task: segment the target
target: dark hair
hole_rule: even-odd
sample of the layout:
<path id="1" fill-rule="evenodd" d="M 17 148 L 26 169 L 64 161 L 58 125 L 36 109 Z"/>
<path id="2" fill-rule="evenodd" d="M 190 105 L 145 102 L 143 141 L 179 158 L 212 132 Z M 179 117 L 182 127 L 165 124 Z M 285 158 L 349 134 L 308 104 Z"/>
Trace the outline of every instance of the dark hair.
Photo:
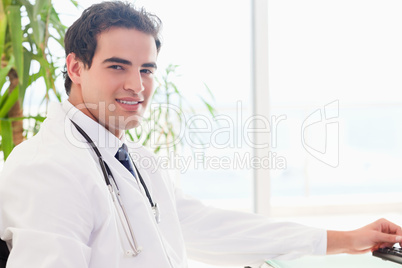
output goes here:
<path id="1" fill-rule="evenodd" d="M 158 53 L 162 44 L 159 35 L 159 31 L 162 23 L 158 17 L 147 12 L 143 9 L 137 10 L 128 3 L 117 1 L 115 2 L 103 2 L 92 6 L 84 10 L 80 18 L 74 22 L 72 26 L 68 28 L 64 38 L 66 56 L 73 52 L 79 60 L 83 62 L 85 67 L 90 68 L 97 45 L 97 36 L 101 33 L 112 27 L 133 28 L 144 33 L 152 35 L 155 40 L 157 51 Z M 69 77 L 65 68 L 63 74 L 65 81 L 65 87 L 67 95 L 70 93 L 72 81 Z"/>

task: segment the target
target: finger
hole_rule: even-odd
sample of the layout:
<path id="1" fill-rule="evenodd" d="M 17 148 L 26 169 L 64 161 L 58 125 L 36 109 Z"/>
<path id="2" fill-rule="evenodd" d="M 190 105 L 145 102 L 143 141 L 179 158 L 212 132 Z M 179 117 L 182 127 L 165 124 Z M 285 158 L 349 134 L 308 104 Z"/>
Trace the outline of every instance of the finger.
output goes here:
<path id="1" fill-rule="evenodd" d="M 373 242 L 380 243 L 390 243 L 394 244 L 399 242 L 400 244 L 402 241 L 402 236 L 398 235 L 390 234 L 385 233 L 377 232 L 375 237 L 375 241 Z"/>
<path id="2" fill-rule="evenodd" d="M 375 251 L 381 248 L 383 248 L 381 247 L 385 244 L 379 244 L 375 245 L 373 248 L 372 246 L 371 252 Z"/>
<path id="3" fill-rule="evenodd" d="M 395 230 L 394 234 L 401 236 L 402 236 L 402 228 L 400 226 L 396 225 L 394 226 Z"/>
<path id="4" fill-rule="evenodd" d="M 393 247 L 394 243 L 382 243 L 377 246 L 376 245 L 376 249 L 381 248 Z"/>
<path id="5" fill-rule="evenodd" d="M 380 222 L 382 227 L 381 229 L 389 233 L 400 235 L 402 236 L 402 228 L 398 225 L 394 224 L 394 223 L 389 221 L 385 219 L 381 219 Z"/>

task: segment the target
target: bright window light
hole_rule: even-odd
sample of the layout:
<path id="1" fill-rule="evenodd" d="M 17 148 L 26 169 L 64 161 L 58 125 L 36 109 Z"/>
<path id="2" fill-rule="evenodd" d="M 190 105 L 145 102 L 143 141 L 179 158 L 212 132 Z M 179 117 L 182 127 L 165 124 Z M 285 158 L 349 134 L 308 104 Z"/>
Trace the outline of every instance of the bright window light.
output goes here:
<path id="1" fill-rule="evenodd" d="M 277 135 L 277 147 L 271 149 L 287 160 L 287 168 L 282 170 L 272 170 L 271 185 L 272 204 L 282 204 L 287 201 L 293 202 L 295 198 L 309 198 L 324 197 L 334 203 L 342 203 L 348 200 L 355 202 L 373 202 L 373 196 L 400 197 L 402 186 L 402 177 L 399 169 L 402 158 L 402 97 L 400 93 L 402 86 L 402 36 L 398 33 L 402 24 L 402 3 L 396 0 L 378 1 L 349 0 L 331 1 L 307 0 L 302 1 L 287 0 L 285 1 L 269 1 L 268 13 L 269 27 L 269 84 L 271 112 L 276 115 L 285 115 L 286 119 L 279 124 Z"/>

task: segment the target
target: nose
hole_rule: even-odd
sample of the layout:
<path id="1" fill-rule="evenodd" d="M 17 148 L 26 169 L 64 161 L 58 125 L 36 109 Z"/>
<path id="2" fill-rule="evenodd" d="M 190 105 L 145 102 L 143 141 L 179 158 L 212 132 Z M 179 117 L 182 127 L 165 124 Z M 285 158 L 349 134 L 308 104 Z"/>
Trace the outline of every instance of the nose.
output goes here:
<path id="1" fill-rule="evenodd" d="M 124 87 L 125 90 L 131 90 L 136 94 L 137 94 L 144 90 L 144 87 L 142 77 L 140 72 L 138 71 L 136 71 L 129 74 L 126 80 Z"/>

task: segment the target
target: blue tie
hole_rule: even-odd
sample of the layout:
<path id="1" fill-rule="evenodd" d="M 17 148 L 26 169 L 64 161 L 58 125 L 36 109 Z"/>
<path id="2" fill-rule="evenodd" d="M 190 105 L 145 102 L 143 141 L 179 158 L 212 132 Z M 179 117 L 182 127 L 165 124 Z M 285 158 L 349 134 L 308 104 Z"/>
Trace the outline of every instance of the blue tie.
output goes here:
<path id="1" fill-rule="evenodd" d="M 115 158 L 133 175 L 135 179 L 136 178 L 135 171 L 134 173 L 134 168 L 135 168 L 130 156 L 129 155 L 127 146 L 123 143 L 123 144 L 119 149 L 115 156 Z M 140 174 L 138 172 L 139 180 L 148 199 L 154 214 L 157 222 L 158 223 L 160 222 L 160 218 L 159 211 L 157 204 L 153 202 L 153 201 L 146 185 Z"/>
<path id="2" fill-rule="evenodd" d="M 134 166 L 129 155 L 127 146 L 123 143 L 123 145 L 119 148 L 117 153 L 116 153 L 115 157 L 134 177 L 136 177 L 135 175 Z"/>

